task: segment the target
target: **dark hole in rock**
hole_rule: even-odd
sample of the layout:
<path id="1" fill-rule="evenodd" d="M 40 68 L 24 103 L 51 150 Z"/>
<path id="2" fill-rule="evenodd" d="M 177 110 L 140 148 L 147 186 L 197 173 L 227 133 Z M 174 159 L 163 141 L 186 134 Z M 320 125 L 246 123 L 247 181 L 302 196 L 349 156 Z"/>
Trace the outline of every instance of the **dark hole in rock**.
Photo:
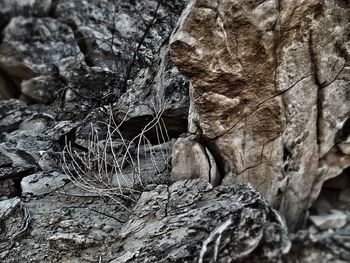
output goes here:
<path id="1" fill-rule="evenodd" d="M 18 87 L 17 86 L 15 82 L 7 73 L 0 69 L 0 99 L 5 99 L 18 98 L 20 95 L 20 88 Z"/>
<path id="2" fill-rule="evenodd" d="M 27 165 L 29 166 L 19 167 L 4 167 L 0 168 L 0 197 L 6 196 L 7 197 L 12 198 L 10 197 L 20 196 L 22 195 L 21 184 L 23 177 L 27 176 L 37 171 L 37 167 L 32 165 Z"/>
<path id="3" fill-rule="evenodd" d="M 331 210 L 338 210 L 342 211 L 346 213 L 350 213 L 350 167 L 348 167 L 339 175 L 324 182 L 323 186 L 317 199 L 314 203 L 310 210 L 310 215 L 325 215 L 331 213 Z"/>
<path id="4" fill-rule="evenodd" d="M 153 128 L 146 133 L 145 132 L 145 136 L 149 139 L 152 144 L 159 144 L 165 142 L 169 139 L 177 138 L 183 133 L 187 132 L 187 120 L 183 119 L 177 119 L 173 118 L 163 117 L 164 126 L 161 122 L 160 125 L 166 127 L 166 132 L 164 128 L 162 129 L 164 137 L 164 139 L 161 138 L 160 129 Z M 130 140 L 139 135 L 148 123 L 152 121 L 153 117 L 149 115 L 145 116 L 136 117 L 124 122 L 120 129 L 121 133 L 125 136 L 125 138 Z M 158 136 L 156 135 L 158 130 Z"/>
<path id="5" fill-rule="evenodd" d="M 283 152 L 283 161 L 285 162 L 289 159 L 290 159 L 292 155 L 290 151 L 287 147 L 284 147 Z"/>
<path id="6" fill-rule="evenodd" d="M 16 196 L 20 197 L 22 193 L 21 188 L 21 178 L 11 178 L 7 179 L 0 181 L 0 197 L 5 196 L 9 198 L 15 197 Z"/>
<path id="7" fill-rule="evenodd" d="M 204 140 L 200 140 L 200 143 L 208 149 L 214 158 L 215 161 L 218 169 L 221 180 L 220 179 L 219 185 L 221 184 L 223 177 L 224 179 L 225 172 L 224 167 L 225 167 L 223 158 L 222 157 L 219 150 L 215 144 Z"/>
<path id="8" fill-rule="evenodd" d="M 342 142 L 346 140 L 350 133 L 350 118 L 348 118 L 344 123 L 342 127 L 336 134 L 334 141 L 337 144 Z"/>
<path id="9" fill-rule="evenodd" d="M 94 66 L 90 56 L 89 55 L 90 52 L 89 49 L 88 45 L 85 38 L 83 34 L 79 33 L 79 31 L 75 31 L 74 33 L 76 40 L 77 38 L 77 43 L 81 52 L 84 54 L 84 60 L 89 67 L 93 67 Z"/>

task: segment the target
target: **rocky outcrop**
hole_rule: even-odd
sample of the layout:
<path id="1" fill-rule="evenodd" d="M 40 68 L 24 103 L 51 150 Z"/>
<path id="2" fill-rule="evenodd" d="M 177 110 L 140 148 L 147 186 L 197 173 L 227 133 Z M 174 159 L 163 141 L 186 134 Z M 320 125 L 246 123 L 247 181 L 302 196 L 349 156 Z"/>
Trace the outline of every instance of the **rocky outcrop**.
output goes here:
<path id="1" fill-rule="evenodd" d="M 225 186 L 213 188 L 207 181 L 197 179 L 186 181 L 179 181 L 170 186 L 160 185 L 150 191 L 144 191 L 134 209 L 133 215 L 123 227 L 120 234 L 124 244 L 121 253 L 111 262 L 115 263 L 130 262 L 226 262 L 242 260 L 248 262 L 255 262 L 255 260 L 272 262 L 288 252 L 290 248 L 290 244 L 286 234 L 286 228 L 280 216 L 262 199 L 261 195 L 247 185 Z"/>
<path id="2" fill-rule="evenodd" d="M 137 126 L 141 127 L 145 124 L 144 120 L 154 114 L 154 103 L 160 101 L 157 106 L 164 110 L 164 122 L 169 128 L 170 135 L 176 137 L 187 130 L 188 92 L 188 82 L 172 63 L 169 56 L 168 39 L 182 10 L 186 4 L 186 0 L 180 0 L 162 3 L 156 0 L 131 2 L 123 0 L 111 2 L 91 0 L 87 1 L 7 1 L 0 3 L 1 7 L 0 16 L 6 17 L 0 43 L 0 98 L 18 97 L 29 103 L 49 104 L 61 119 L 81 119 L 94 109 L 105 105 L 114 104 L 114 112 L 119 116 L 123 116 L 127 113 L 127 126 Z"/>
<path id="3" fill-rule="evenodd" d="M 52 7 L 52 2 L 56 1 L 48 0 L 2 0 L 0 3 L 0 30 L 9 22 L 12 17 L 19 16 L 47 16 L 50 11 Z"/>
<path id="4" fill-rule="evenodd" d="M 348 48 L 345 21 L 348 16 L 345 1 L 268 1 L 257 3 L 253 1 L 190 1 L 177 30 L 171 39 L 172 59 L 169 50 L 169 38 L 187 0 L 120 0 L 110 1 L 88 0 L 0 0 L 0 261 L 8 263 L 23 262 L 268 262 L 305 262 L 350 261 L 348 252 L 350 197 L 347 177 L 349 161 L 348 80 Z M 343 176 L 326 184 L 332 192 L 323 193 L 311 209 L 305 230 L 288 236 L 284 221 L 255 188 L 264 193 L 270 203 L 287 215 L 291 227 L 300 221 L 296 214 L 308 207 L 324 180 L 337 174 L 344 169 Z M 187 129 L 189 98 L 189 84 L 191 93 L 190 134 Z M 191 78 L 191 84 L 179 71 Z M 245 183 L 235 183 L 248 180 L 254 187 Z"/>
<path id="5" fill-rule="evenodd" d="M 349 27 L 350 5 L 345 1 L 274 1 L 236 1 L 230 0 L 216 1 L 194 0 L 187 7 L 179 21 L 178 27 L 171 39 L 171 52 L 173 60 L 183 74 L 190 78 L 192 84 L 191 89 L 190 131 L 199 135 L 215 150 L 216 159 L 220 159 L 224 166 L 223 183 L 250 182 L 277 208 L 286 216 L 289 226 L 294 229 L 302 224 L 305 213 L 317 196 L 324 181 L 341 173 L 343 169 L 349 166 L 349 157 L 338 149 L 337 145 L 346 141 L 350 131 L 347 127 L 350 109 L 349 96 L 350 87 L 349 72 L 350 68 Z"/>

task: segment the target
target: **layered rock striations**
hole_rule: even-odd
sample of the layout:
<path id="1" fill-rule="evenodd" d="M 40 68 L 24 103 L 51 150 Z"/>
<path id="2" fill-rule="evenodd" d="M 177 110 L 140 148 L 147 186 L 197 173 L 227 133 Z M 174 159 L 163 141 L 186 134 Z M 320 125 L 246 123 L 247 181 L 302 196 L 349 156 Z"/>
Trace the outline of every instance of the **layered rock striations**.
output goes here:
<path id="1" fill-rule="evenodd" d="M 265 195 L 268 200 L 286 216 L 289 227 L 293 229 L 302 223 L 306 211 L 317 196 L 324 181 L 339 174 L 350 165 L 350 158 L 346 149 L 348 145 L 350 102 L 350 25 L 350 4 L 346 1 L 282 1 L 256 1 L 222 0 L 214 1 L 194 0 L 187 7 L 179 21 L 177 29 L 171 37 L 171 53 L 173 60 L 183 74 L 191 80 L 190 132 L 201 136 L 210 147 L 215 158 L 223 167 L 221 174 L 224 184 L 243 182 L 249 182 Z"/>

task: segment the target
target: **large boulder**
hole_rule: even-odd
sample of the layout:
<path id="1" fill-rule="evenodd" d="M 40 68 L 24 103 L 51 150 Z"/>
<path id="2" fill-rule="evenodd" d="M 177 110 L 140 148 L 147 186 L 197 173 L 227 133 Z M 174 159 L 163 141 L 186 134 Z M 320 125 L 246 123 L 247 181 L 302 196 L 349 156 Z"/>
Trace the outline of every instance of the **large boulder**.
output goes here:
<path id="1" fill-rule="evenodd" d="M 190 132 L 200 134 L 212 147 L 217 149 L 217 159 L 221 158 L 225 172 L 224 184 L 246 181 L 252 183 L 277 208 L 286 216 L 290 227 L 294 228 L 302 223 L 305 212 L 318 194 L 323 182 L 327 179 L 340 173 L 344 167 L 333 167 L 332 163 L 324 161 L 331 149 L 346 139 L 350 131 L 345 124 L 350 112 L 349 64 L 350 54 L 349 26 L 350 6 L 346 1 L 276 1 L 272 0 L 262 2 L 225 0 L 219 1 L 193 0 L 187 7 L 179 21 L 178 27 L 171 39 L 171 52 L 173 60 L 183 74 L 192 81 L 191 96 Z M 343 135 L 337 137 L 341 129 Z"/>
<path id="2" fill-rule="evenodd" d="M 122 239 L 123 247 L 112 263 L 141 262 L 229 262 L 243 260 L 243 262 L 260 262 L 277 260 L 290 249 L 290 242 L 286 235 L 287 229 L 277 212 L 270 208 L 260 194 L 251 187 L 244 184 L 233 186 L 221 186 L 214 188 L 207 182 L 201 179 L 180 181 L 170 186 L 160 185 L 149 191 L 143 192 L 134 209 L 132 215 L 119 233 Z"/>

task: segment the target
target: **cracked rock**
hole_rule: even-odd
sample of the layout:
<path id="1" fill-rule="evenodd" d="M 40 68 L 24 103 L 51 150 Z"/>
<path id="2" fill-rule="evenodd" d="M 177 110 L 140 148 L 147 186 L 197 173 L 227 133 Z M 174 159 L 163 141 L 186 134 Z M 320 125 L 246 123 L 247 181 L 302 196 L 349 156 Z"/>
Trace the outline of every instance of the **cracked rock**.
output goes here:
<path id="1" fill-rule="evenodd" d="M 52 18 L 25 18 L 20 16 L 12 19 L 3 32 L 4 37 L 0 47 L 0 68 L 20 86 L 21 80 L 27 80 L 42 75 L 56 74 L 61 73 L 59 69 L 65 67 L 67 63 L 83 63 L 83 56 L 76 42 L 71 28 Z M 23 88 L 26 92 L 27 90 L 25 83 Z"/>
<path id="2" fill-rule="evenodd" d="M 278 207 L 292 230 L 300 227 L 305 217 L 305 212 L 317 197 L 324 181 L 339 174 L 349 165 L 334 165 L 324 160 L 335 145 L 344 141 L 350 133 L 348 115 L 350 110 L 349 89 L 349 36 L 348 18 L 350 14 L 350 6 L 342 1 L 268 1 L 222 0 L 218 1 L 194 0 L 189 4 L 179 20 L 178 25 L 170 40 L 170 48 L 173 61 L 182 73 L 190 79 L 191 104 L 189 117 L 190 132 L 195 133 L 214 146 L 223 162 L 224 174 L 223 183 L 249 182 L 260 191 L 274 207 Z M 339 162 L 343 162 L 344 156 L 337 155 Z"/>
<path id="3" fill-rule="evenodd" d="M 172 151 L 172 161 L 171 180 L 181 180 L 186 179 L 201 178 L 206 180 L 215 186 L 219 184 L 220 180 L 219 172 L 215 161 L 212 155 L 209 150 L 201 145 L 193 139 L 189 138 L 179 138 L 174 145 Z"/>
<path id="4" fill-rule="evenodd" d="M 148 192 L 144 192 L 141 196 L 133 211 L 133 215 L 121 230 L 120 236 L 123 240 L 123 249 L 112 262 L 116 263 L 129 262 L 228 262 L 232 260 L 254 260 L 256 255 L 265 260 L 275 260 L 281 255 L 289 251 L 290 244 L 286 235 L 287 230 L 280 216 L 268 206 L 259 193 L 249 186 L 242 184 L 234 186 L 221 186 L 214 188 L 206 181 L 199 179 L 180 181 L 170 186 L 160 185 Z"/>
<path id="5" fill-rule="evenodd" d="M 44 16 L 48 14 L 51 8 L 52 0 L 0 0 L 0 30 L 9 22 L 12 17 L 19 16 Z"/>

